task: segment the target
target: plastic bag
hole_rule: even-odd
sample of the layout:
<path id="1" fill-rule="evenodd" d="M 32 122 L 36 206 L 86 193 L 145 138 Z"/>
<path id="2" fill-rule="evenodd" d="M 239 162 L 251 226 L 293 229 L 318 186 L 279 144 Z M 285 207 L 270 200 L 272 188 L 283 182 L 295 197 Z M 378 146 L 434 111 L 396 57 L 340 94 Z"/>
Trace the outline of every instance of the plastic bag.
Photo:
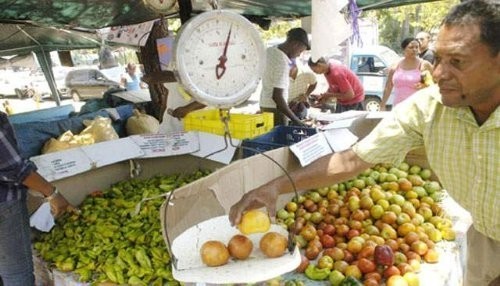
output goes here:
<path id="1" fill-rule="evenodd" d="M 158 120 L 152 116 L 142 113 L 135 109 L 132 116 L 128 118 L 126 125 L 127 135 L 147 134 L 154 134 L 158 133 L 160 124 Z"/>
<path id="2" fill-rule="evenodd" d="M 40 153 L 45 154 L 60 151 L 81 146 L 93 144 L 95 141 L 91 134 L 75 135 L 70 131 L 67 131 L 62 134 L 56 139 L 52 138 L 45 142 Z"/>
<path id="3" fill-rule="evenodd" d="M 119 137 L 115 130 L 112 126 L 110 118 L 107 118 L 98 116 L 92 120 L 84 120 L 83 123 L 87 127 L 79 134 L 81 135 L 90 134 L 94 139 L 95 143 L 118 139 Z"/>

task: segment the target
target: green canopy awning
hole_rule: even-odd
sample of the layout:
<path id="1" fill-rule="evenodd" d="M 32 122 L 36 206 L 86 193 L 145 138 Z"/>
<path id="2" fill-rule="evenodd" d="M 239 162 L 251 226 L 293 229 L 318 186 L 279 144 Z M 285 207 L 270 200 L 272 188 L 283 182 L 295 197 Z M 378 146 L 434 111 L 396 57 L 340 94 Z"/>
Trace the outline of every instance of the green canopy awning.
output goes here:
<path id="1" fill-rule="evenodd" d="M 143 1 L 135 0 L 57 0 L 43 1 L 33 0 L 20 0 L 12 1 L 0 0 L 0 22 L 8 20 L 28 21 L 56 27 L 96 29 L 105 27 L 135 24 L 159 18 L 161 15 L 147 8 Z M 269 18 L 274 17 L 296 17 L 309 16 L 311 12 L 311 0 L 218 0 L 219 8 L 234 10 L 241 14 L 253 17 Z M 379 9 L 403 5 L 435 1 L 438 0 L 356 0 L 359 9 Z M 207 1 L 197 1 L 191 0 L 194 14 L 210 8 Z M 175 16 L 178 11 L 173 11 L 169 16 Z M 182 3 L 190 0 L 177 0 Z"/>
<path id="2" fill-rule="evenodd" d="M 64 30 L 50 27 L 45 27 L 24 23 L 0 23 L 0 56 L 23 54 L 30 52 L 47 52 L 59 50 L 84 49 L 100 47 L 100 40 L 98 40 L 94 33 L 88 33 Z"/>

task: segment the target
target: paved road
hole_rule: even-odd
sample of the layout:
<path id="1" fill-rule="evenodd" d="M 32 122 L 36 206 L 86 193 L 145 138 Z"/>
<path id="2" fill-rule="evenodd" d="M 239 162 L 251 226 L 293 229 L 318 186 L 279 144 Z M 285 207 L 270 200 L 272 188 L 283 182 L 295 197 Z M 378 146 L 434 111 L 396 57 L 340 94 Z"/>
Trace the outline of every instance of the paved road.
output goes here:
<path id="1" fill-rule="evenodd" d="M 45 100 L 41 102 L 37 102 L 32 99 L 26 99 L 7 98 L 0 99 L 0 110 L 5 111 L 3 107 L 3 103 L 7 100 L 15 113 L 19 113 L 31 111 L 35 110 L 48 108 L 57 106 L 55 101 L 49 100 Z M 84 102 L 75 102 L 71 99 L 61 100 L 61 105 L 70 105 L 68 104 L 74 105 L 75 111 L 79 111 Z"/>

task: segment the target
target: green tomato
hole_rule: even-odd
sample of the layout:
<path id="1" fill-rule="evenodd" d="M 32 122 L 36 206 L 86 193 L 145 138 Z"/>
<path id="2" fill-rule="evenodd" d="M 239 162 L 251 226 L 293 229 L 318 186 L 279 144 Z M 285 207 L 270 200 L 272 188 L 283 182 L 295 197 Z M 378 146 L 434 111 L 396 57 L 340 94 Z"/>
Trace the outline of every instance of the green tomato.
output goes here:
<path id="1" fill-rule="evenodd" d="M 329 276 L 329 281 L 332 286 L 338 286 L 342 283 L 345 278 L 345 275 L 340 272 L 341 271 L 335 270 L 331 272 Z"/>

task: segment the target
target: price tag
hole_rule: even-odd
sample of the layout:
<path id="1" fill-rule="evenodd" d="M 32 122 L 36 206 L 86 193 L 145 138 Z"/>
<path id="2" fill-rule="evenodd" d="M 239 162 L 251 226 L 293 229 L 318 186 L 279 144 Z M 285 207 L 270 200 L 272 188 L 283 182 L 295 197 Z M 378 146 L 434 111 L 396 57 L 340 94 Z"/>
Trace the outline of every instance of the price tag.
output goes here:
<path id="1" fill-rule="evenodd" d="M 333 153 L 323 133 L 320 132 L 301 141 L 297 143 L 290 146 L 290 149 L 300 161 L 301 166 L 306 166 L 318 159 L 328 154 Z"/>
<path id="2" fill-rule="evenodd" d="M 199 150 L 199 144 L 198 137 L 192 132 L 176 132 L 178 133 L 162 134 L 139 135 L 131 136 L 131 137 L 134 142 L 140 147 L 144 154 L 142 158 L 158 157 L 171 156 L 191 153 Z"/>
<path id="3" fill-rule="evenodd" d="M 33 157 L 30 158 L 38 168 L 38 173 L 48 181 L 53 181 L 78 174 L 90 170 L 92 167 L 92 162 L 88 156 L 79 148 L 75 148 L 73 149 L 65 150 Z"/>

